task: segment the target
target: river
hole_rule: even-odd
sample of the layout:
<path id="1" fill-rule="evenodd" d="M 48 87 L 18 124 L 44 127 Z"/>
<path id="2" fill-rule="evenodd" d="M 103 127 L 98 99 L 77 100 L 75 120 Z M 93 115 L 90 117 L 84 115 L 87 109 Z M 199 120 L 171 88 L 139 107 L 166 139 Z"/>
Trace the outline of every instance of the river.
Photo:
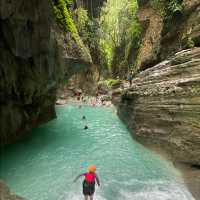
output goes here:
<path id="1" fill-rule="evenodd" d="M 73 184 L 73 180 L 77 175 L 86 171 L 88 165 L 93 164 L 97 165 L 97 173 L 101 182 L 101 187 L 96 186 L 95 200 L 194 200 L 194 199 L 183 183 L 179 173 L 173 168 L 172 164 L 156 154 L 152 152 L 133 140 L 125 126 L 118 118 L 113 108 L 95 107 L 84 106 L 80 109 L 77 105 L 57 106 L 57 118 L 46 124 L 34 129 L 32 134 L 24 140 L 12 145 L 7 146 L 1 153 L 0 162 L 0 177 L 10 186 L 11 190 L 29 200 L 79 200 L 83 199 L 81 185 L 82 179 Z M 86 130 L 82 129 L 86 124 L 89 128 Z M 87 116 L 85 120 L 81 119 L 83 115 Z"/>

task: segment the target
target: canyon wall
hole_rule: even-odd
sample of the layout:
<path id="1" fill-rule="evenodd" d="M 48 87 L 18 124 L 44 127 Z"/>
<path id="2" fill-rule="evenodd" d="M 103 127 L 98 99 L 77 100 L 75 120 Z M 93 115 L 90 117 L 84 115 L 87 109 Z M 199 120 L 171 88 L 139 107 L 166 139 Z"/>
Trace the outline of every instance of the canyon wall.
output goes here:
<path id="1" fill-rule="evenodd" d="M 120 89 L 113 92 L 113 101 L 118 107 L 118 113 L 121 119 L 125 122 L 132 132 L 134 137 L 141 142 L 150 145 L 156 145 L 167 152 L 176 161 L 187 163 L 193 166 L 200 166 L 200 47 L 200 2 L 197 0 L 185 0 L 181 1 L 175 0 L 166 1 L 144 0 L 138 0 L 139 6 L 138 16 L 142 30 L 140 47 L 138 53 L 138 57 L 135 64 L 139 72 L 135 77 L 133 81 L 132 87 L 121 90 Z M 170 2 L 175 4 L 168 4 Z"/>
<path id="2" fill-rule="evenodd" d="M 138 70 L 143 70 L 153 66 L 157 63 L 167 58 L 175 53 L 184 49 L 190 48 L 196 46 L 200 46 L 200 2 L 197 0 L 185 0 L 181 1 L 177 0 L 164 1 L 158 0 L 139 0 L 138 3 L 139 5 L 138 18 L 141 24 L 142 32 L 141 44 L 138 52 L 137 65 Z"/>
<path id="3" fill-rule="evenodd" d="M 172 160 L 190 164 L 196 166 L 200 165 L 200 84 L 200 48 L 191 49 L 179 52 L 169 59 L 162 62 L 157 65 L 138 74 L 134 79 L 132 87 L 124 91 L 115 91 L 113 94 L 113 101 L 118 107 L 118 113 L 120 117 L 132 131 L 135 138 L 145 144 L 152 145 L 156 145 L 171 155 Z"/>
<path id="4" fill-rule="evenodd" d="M 65 33 L 56 25 L 53 15 L 52 2 L 49 0 L 23 0 L 15 1 L 1 0 L 0 3 L 0 143 L 3 144 L 9 143 L 21 137 L 33 127 L 39 124 L 47 121 L 55 117 L 55 111 L 54 106 L 56 98 L 56 90 L 64 79 L 68 79 L 73 74 L 86 69 L 90 66 L 91 60 L 90 55 L 86 54 L 83 48 L 82 49 L 72 37 L 71 32 Z"/>

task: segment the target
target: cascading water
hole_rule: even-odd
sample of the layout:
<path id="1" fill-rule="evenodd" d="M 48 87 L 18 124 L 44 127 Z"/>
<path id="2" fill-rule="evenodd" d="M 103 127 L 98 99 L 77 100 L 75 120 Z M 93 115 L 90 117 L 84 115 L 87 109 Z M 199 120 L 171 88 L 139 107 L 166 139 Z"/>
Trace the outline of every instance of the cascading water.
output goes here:
<path id="1" fill-rule="evenodd" d="M 134 141 L 125 127 L 117 117 L 114 109 L 98 107 L 84 107 L 72 106 L 58 106 L 57 111 L 58 118 L 33 130 L 33 134 L 25 140 L 13 145 L 9 146 L 1 153 L 0 178 L 6 181 L 13 191 L 29 200 L 78 200 L 83 199 L 81 185 L 81 180 L 73 183 L 75 176 L 85 171 L 90 163 L 97 165 L 97 173 L 100 177 L 101 187 L 96 187 L 95 200 L 194 200 L 192 196 L 181 181 L 179 174 L 172 165 Z M 87 124 L 90 129 L 84 130 L 83 128 Z M 84 114 L 86 116 L 86 120 L 81 119 Z"/>

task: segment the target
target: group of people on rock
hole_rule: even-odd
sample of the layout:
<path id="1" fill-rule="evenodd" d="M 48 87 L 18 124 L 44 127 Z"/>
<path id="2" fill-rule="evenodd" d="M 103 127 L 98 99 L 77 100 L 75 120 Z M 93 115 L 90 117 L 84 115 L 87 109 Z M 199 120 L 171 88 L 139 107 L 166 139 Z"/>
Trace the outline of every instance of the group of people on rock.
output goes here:
<path id="1" fill-rule="evenodd" d="M 99 106 L 111 106 L 111 102 L 109 101 L 105 101 L 103 97 L 104 96 L 100 96 L 97 90 L 95 97 L 83 97 L 85 96 L 81 93 L 83 92 L 78 91 L 74 93 L 75 96 L 77 101 L 81 101 L 84 105 L 84 103 L 89 103 L 87 104 L 94 106 L 92 107 Z"/>

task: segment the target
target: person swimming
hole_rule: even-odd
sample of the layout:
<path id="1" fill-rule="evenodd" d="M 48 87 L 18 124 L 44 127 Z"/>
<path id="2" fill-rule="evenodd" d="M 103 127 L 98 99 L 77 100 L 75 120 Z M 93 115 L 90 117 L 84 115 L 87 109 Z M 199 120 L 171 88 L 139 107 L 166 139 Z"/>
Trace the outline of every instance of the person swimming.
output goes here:
<path id="1" fill-rule="evenodd" d="M 82 118 L 83 120 L 86 119 L 86 116 L 83 116 Z"/>
<path id="2" fill-rule="evenodd" d="M 85 130 L 89 128 L 88 127 L 86 124 L 84 127 Z"/>
<path id="3" fill-rule="evenodd" d="M 100 186 L 100 182 L 98 177 L 96 173 L 95 174 L 96 170 L 96 166 L 94 165 L 92 165 L 88 167 L 88 172 L 78 175 L 74 180 L 75 183 L 80 177 L 84 176 L 85 178 L 83 182 L 83 193 L 85 200 L 93 200 L 93 196 L 95 191 L 95 185 L 96 181 L 99 187 Z"/>

